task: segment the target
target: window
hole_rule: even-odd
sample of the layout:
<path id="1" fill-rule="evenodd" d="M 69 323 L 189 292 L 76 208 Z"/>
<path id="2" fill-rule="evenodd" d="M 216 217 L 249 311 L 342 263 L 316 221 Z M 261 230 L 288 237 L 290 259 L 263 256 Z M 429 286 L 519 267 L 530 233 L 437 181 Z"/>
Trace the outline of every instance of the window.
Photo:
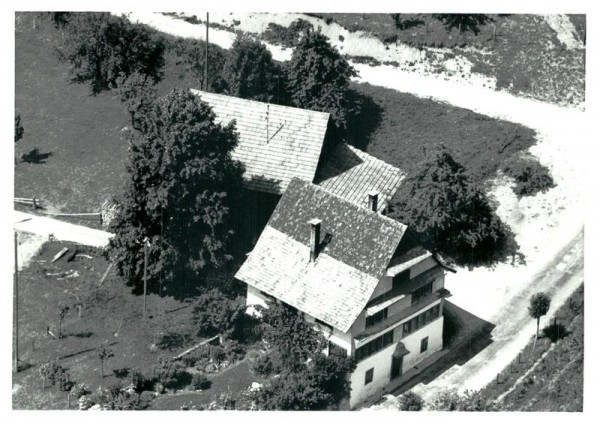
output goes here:
<path id="1" fill-rule="evenodd" d="M 370 368 L 372 369 L 367 370 L 365 374 L 365 386 L 373 381 L 374 373 L 374 368 Z"/>
<path id="2" fill-rule="evenodd" d="M 408 321 L 403 324 L 403 337 L 408 335 L 431 322 L 435 320 L 439 315 L 440 306 L 438 304 L 433 307 L 422 313 L 414 317 Z"/>
<path id="3" fill-rule="evenodd" d="M 369 315 L 366 319 L 366 327 L 369 327 L 374 325 L 378 323 L 387 318 L 388 314 L 388 308 L 386 308 L 370 316 Z"/>
<path id="4" fill-rule="evenodd" d="M 415 290 L 411 293 L 411 304 L 415 304 L 422 300 L 423 298 L 432 293 L 432 288 L 433 282 L 431 282 Z"/>
<path id="5" fill-rule="evenodd" d="M 355 355 L 357 361 L 359 361 L 378 352 L 382 350 L 393 343 L 393 330 L 392 330 L 378 337 L 357 349 Z"/>
<path id="6" fill-rule="evenodd" d="M 393 277 L 393 289 L 398 289 L 399 287 L 410 279 L 410 270 L 406 270 L 398 274 Z"/>
<path id="7" fill-rule="evenodd" d="M 428 337 L 426 337 L 421 340 L 420 354 L 426 351 L 428 347 Z"/>

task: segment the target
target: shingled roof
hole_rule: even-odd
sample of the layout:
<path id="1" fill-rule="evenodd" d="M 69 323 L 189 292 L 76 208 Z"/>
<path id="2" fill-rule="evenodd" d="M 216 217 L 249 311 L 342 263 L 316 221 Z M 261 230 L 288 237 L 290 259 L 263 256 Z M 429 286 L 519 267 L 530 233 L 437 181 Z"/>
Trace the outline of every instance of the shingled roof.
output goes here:
<path id="1" fill-rule="evenodd" d="M 317 172 L 315 183 L 332 193 L 361 206 L 368 207 L 368 192 L 375 191 L 380 193 L 378 209 L 381 213 L 398 189 L 405 175 L 402 171 L 360 150 L 346 144 L 342 143 L 333 150 L 328 161 Z"/>
<path id="2" fill-rule="evenodd" d="M 239 143 L 232 154 L 233 158 L 243 163 L 245 167 L 244 179 L 249 189 L 276 194 L 282 194 L 293 177 L 310 182 L 314 179 L 328 124 L 329 114 L 320 112 L 265 103 L 196 90 L 190 90 L 213 108 L 218 123 L 227 124 L 232 120 L 236 120 L 236 127 L 239 134 Z"/>
<path id="3" fill-rule="evenodd" d="M 367 303 L 389 263 L 406 230 L 406 226 L 382 215 L 368 210 L 331 193 L 315 185 L 293 178 L 253 250 L 237 274 L 236 278 L 288 304 L 345 332 L 349 329 Z M 322 238 L 317 259 L 310 263 L 310 226 L 307 222 L 315 218 L 322 220 L 321 229 Z"/>

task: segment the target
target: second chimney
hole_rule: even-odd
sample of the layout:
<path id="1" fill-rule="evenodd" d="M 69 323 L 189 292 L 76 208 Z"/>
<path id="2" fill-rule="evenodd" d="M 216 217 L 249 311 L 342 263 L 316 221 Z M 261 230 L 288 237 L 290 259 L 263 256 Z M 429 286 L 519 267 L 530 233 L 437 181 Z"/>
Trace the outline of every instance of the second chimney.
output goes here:
<path id="1" fill-rule="evenodd" d="M 308 222 L 310 225 L 310 262 L 314 262 L 316 260 L 318 253 L 318 249 L 320 241 L 320 232 L 322 220 L 315 218 Z"/>
<path id="2" fill-rule="evenodd" d="M 378 202 L 379 192 L 377 191 L 372 191 L 368 193 L 368 207 L 371 211 L 376 212 L 378 211 Z"/>

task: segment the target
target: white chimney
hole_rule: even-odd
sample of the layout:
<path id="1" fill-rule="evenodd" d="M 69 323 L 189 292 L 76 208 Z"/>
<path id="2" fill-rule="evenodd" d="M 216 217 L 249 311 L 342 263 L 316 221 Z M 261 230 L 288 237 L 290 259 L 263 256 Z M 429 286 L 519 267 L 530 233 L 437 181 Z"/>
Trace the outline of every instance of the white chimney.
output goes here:
<path id="1" fill-rule="evenodd" d="M 310 225 L 311 232 L 310 235 L 310 262 L 314 262 L 316 260 L 318 253 L 318 249 L 320 241 L 320 232 L 322 220 L 315 218 L 308 222 Z"/>
<path id="2" fill-rule="evenodd" d="M 379 192 L 377 191 L 372 191 L 368 193 L 368 207 L 371 211 L 376 212 L 378 211 L 378 202 Z"/>

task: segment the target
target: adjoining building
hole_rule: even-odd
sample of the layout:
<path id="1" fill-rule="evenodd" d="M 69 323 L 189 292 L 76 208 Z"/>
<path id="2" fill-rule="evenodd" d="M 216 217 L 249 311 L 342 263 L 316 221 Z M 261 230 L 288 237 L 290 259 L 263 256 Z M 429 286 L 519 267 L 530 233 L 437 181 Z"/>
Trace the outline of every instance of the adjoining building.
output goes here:
<path id="1" fill-rule="evenodd" d="M 297 178 L 305 182 L 318 184 L 332 193 L 360 205 L 366 205 L 364 194 L 366 189 L 379 192 L 378 211 L 384 211 L 387 204 L 397 190 L 405 174 L 400 170 L 355 148 L 335 139 L 329 113 L 320 112 L 244 99 L 196 90 L 190 90 L 210 106 L 215 114 L 217 123 L 227 124 L 234 120 L 239 137 L 239 143 L 232 153 L 232 158 L 239 161 L 245 166 L 244 185 L 255 197 L 248 212 L 248 219 L 255 222 L 257 236 L 262 231 L 276 204 L 292 179 Z"/>
<path id="2" fill-rule="evenodd" d="M 247 305 L 268 307 L 271 301 L 283 302 L 297 309 L 324 334 L 331 344 L 340 347 L 357 360 L 357 367 L 350 377 L 351 389 L 350 407 L 354 407 L 373 395 L 380 394 L 392 384 L 398 383 L 417 366 L 442 348 L 444 298 L 450 294 L 444 287 L 444 269 L 427 250 L 421 247 L 406 226 L 381 214 L 379 194 L 363 185 L 362 203 L 358 192 L 352 192 L 356 200 L 348 200 L 308 181 L 292 178 L 255 246 L 235 277 L 247 285 Z"/>

